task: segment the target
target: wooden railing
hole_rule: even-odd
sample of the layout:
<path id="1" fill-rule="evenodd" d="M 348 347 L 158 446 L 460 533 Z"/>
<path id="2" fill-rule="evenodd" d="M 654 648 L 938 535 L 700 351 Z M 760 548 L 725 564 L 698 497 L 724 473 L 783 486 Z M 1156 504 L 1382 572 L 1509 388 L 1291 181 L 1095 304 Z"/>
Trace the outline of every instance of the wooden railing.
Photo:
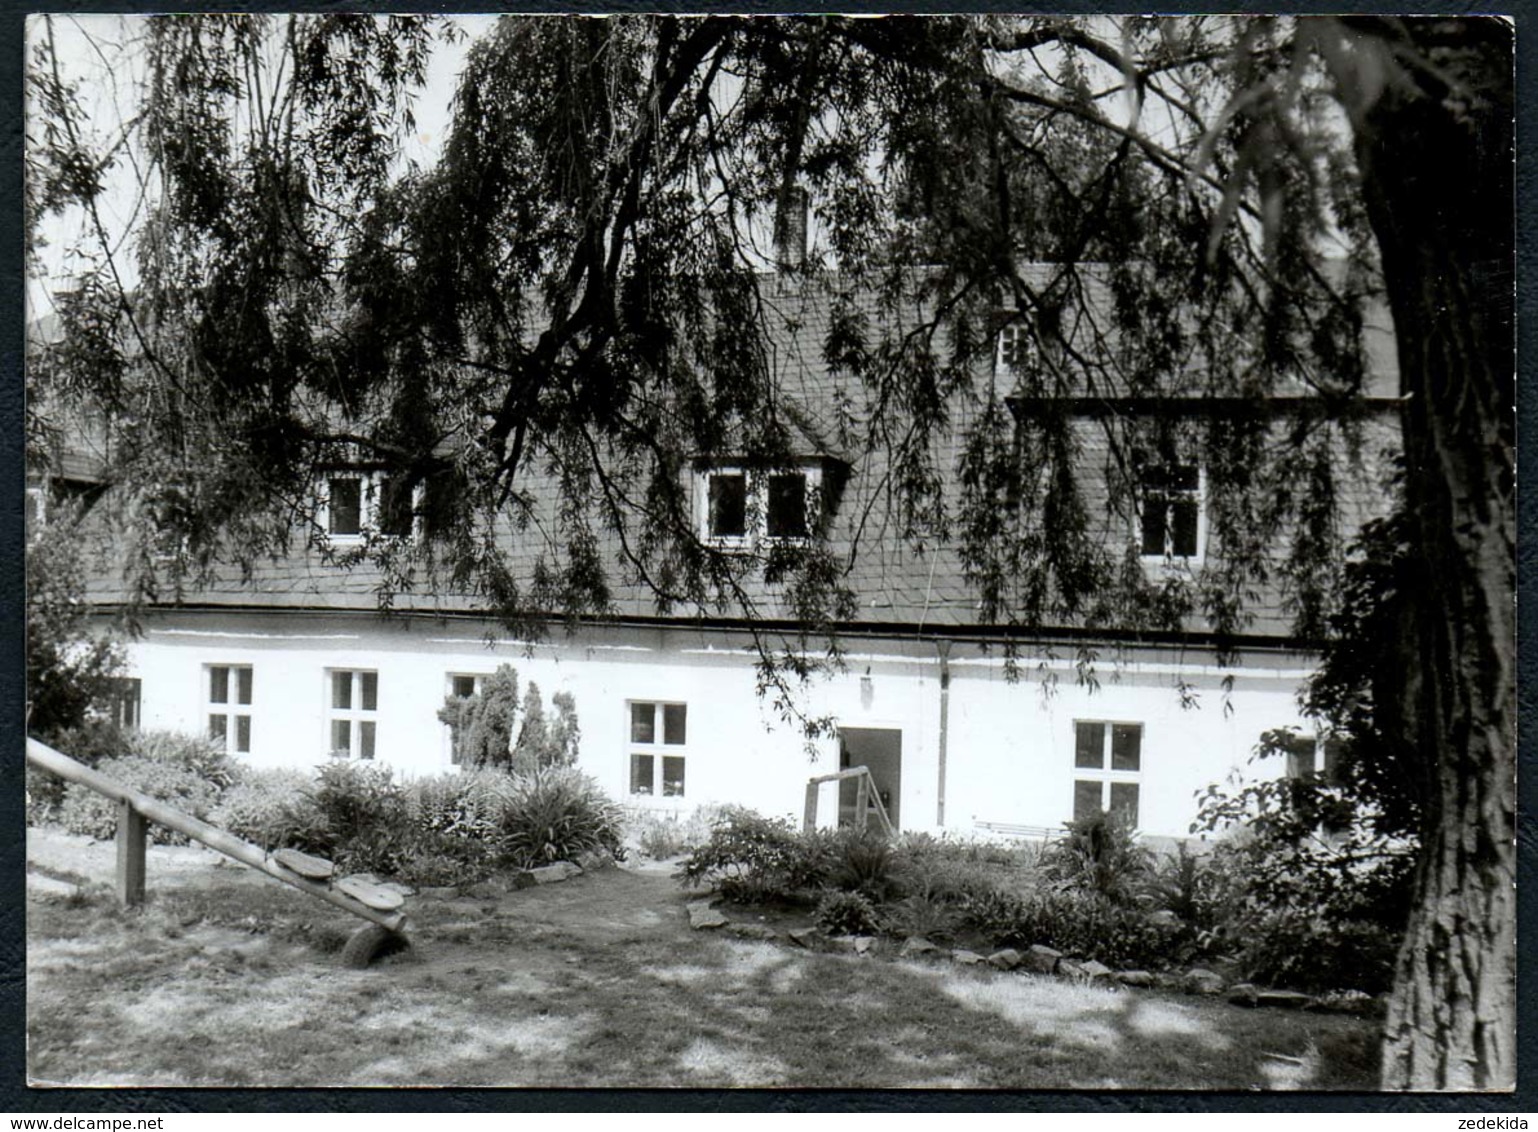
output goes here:
<path id="1" fill-rule="evenodd" d="M 145 898 L 147 822 L 163 825 L 258 871 L 394 933 L 403 932 L 407 918 L 401 911 L 381 912 L 328 885 L 309 880 L 285 868 L 260 848 L 115 780 L 30 737 L 26 746 L 27 760 L 35 766 L 90 789 L 118 803 L 116 893 L 126 907 L 141 904 Z"/>
<path id="2" fill-rule="evenodd" d="M 867 814 L 874 812 L 883 831 L 889 836 L 895 834 L 895 830 L 887 814 L 870 772 L 866 766 L 859 766 L 811 778 L 806 789 L 804 820 L 804 829 L 810 832 L 816 828 L 816 818 L 820 788 L 824 784 L 831 781 L 856 780 L 856 797 L 854 819 L 855 830 L 863 831 L 867 824 Z"/>

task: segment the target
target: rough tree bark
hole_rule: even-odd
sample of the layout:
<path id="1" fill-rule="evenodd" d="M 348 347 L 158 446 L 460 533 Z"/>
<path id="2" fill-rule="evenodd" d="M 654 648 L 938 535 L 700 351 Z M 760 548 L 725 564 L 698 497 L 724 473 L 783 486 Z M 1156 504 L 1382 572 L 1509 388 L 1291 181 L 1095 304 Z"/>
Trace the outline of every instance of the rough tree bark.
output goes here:
<path id="1" fill-rule="evenodd" d="M 1503 1089 L 1516 1081 L 1515 609 L 1512 34 L 1505 20 L 1471 18 L 1396 21 L 1373 29 L 1407 61 L 1356 124 L 1356 145 L 1370 222 L 1378 239 L 1397 336 L 1405 414 L 1406 498 L 1434 591 L 1413 604 L 1422 654 L 1402 660 L 1420 669 L 1415 718 L 1421 750 L 1436 766 L 1438 787 L 1411 921 L 1399 961 L 1385 1029 L 1382 1084 L 1391 1089 Z"/>

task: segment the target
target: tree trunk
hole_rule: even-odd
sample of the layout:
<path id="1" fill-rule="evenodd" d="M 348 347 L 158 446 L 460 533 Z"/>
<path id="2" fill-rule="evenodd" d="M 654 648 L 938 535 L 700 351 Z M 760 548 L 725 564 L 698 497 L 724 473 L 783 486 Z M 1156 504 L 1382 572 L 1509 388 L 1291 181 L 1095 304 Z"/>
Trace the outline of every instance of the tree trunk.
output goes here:
<path id="1" fill-rule="evenodd" d="M 1509 23 L 1493 18 L 1394 20 L 1373 35 L 1412 52 L 1356 123 L 1356 146 L 1370 222 L 1377 236 L 1396 330 L 1405 412 L 1406 498 L 1434 590 L 1413 605 L 1422 654 L 1402 661 L 1420 667 L 1419 699 L 1410 713 L 1420 733 L 1409 737 L 1435 765 L 1437 783 L 1411 920 L 1399 961 L 1385 1028 L 1382 1073 L 1386 1089 L 1511 1089 L 1515 1083 L 1516 959 L 1515 609 L 1512 37 Z"/>

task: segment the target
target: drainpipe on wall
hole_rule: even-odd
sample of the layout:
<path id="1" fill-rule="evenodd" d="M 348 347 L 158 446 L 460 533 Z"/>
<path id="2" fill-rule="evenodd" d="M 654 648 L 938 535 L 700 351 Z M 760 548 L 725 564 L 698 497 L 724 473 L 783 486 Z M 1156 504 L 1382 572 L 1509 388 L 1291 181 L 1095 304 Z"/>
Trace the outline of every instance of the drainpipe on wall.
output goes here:
<path id="1" fill-rule="evenodd" d="M 940 671 L 940 697 L 938 751 L 937 814 L 937 825 L 943 830 L 945 823 L 946 779 L 948 735 L 948 718 L 950 679 L 949 658 L 952 642 L 942 638 L 936 642 Z"/>

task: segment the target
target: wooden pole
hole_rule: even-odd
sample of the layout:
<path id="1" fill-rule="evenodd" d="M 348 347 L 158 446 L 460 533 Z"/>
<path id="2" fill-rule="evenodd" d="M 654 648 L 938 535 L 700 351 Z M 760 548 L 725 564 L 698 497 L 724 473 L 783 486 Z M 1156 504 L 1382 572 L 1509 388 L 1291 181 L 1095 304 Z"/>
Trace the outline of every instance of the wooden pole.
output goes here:
<path id="1" fill-rule="evenodd" d="M 145 898 L 147 827 L 145 819 L 127 799 L 118 800 L 118 813 L 116 837 L 116 893 L 124 907 L 136 907 L 142 904 Z"/>
<path id="2" fill-rule="evenodd" d="M 29 762 L 60 777 L 87 787 L 137 812 L 141 824 L 145 819 L 182 833 L 201 843 L 273 878 L 393 932 L 402 932 L 407 918 L 403 912 L 382 913 L 330 887 L 303 878 L 271 860 L 262 849 L 96 771 L 32 738 L 27 738 L 26 754 Z M 119 822 L 119 879 L 121 884 L 124 869 L 123 822 Z M 143 870 L 142 848 L 139 866 L 141 893 Z"/>
<path id="3" fill-rule="evenodd" d="M 868 774 L 862 774 L 856 778 L 856 794 L 854 824 L 857 832 L 863 833 L 866 827 L 867 809 L 869 805 L 869 793 L 870 779 Z"/>
<path id="4" fill-rule="evenodd" d="M 818 780 L 814 779 L 806 786 L 803 829 L 810 834 L 815 828 L 819 786 Z"/>

